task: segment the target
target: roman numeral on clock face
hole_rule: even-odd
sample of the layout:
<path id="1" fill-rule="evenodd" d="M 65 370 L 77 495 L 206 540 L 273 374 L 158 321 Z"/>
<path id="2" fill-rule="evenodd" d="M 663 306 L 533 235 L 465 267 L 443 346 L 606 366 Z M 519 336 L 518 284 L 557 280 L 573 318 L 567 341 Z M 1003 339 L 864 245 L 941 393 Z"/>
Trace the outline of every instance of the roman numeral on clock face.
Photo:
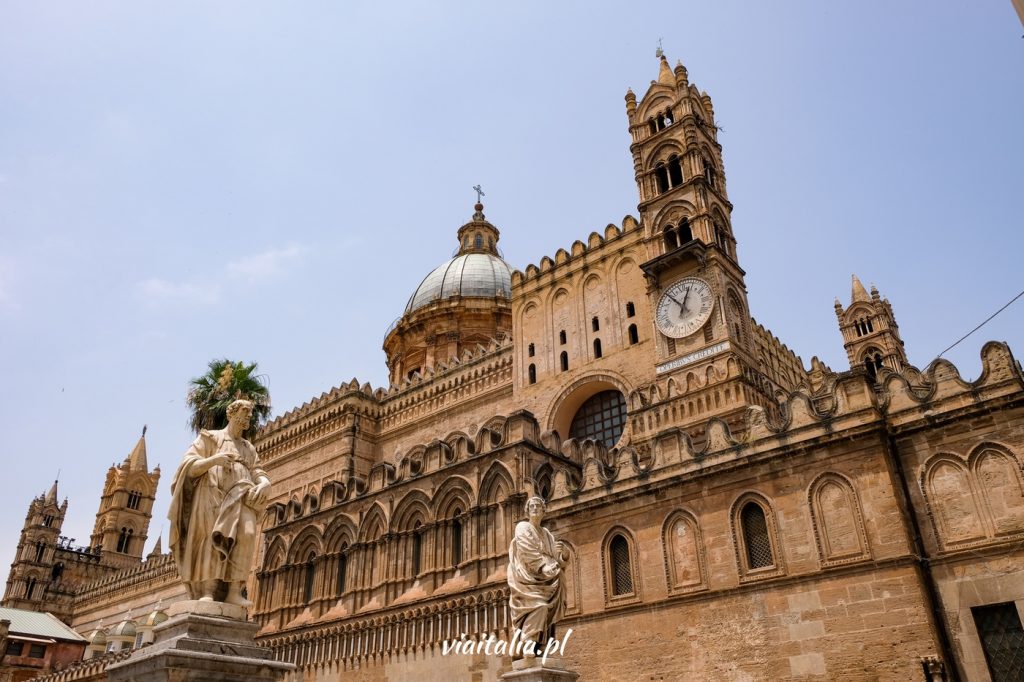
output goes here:
<path id="1" fill-rule="evenodd" d="M 662 333 L 672 338 L 682 338 L 695 332 L 705 324 L 710 316 L 714 303 L 713 294 L 709 285 L 701 279 L 694 277 L 686 277 L 671 284 L 664 290 L 657 304 L 656 318 L 657 326 Z"/>

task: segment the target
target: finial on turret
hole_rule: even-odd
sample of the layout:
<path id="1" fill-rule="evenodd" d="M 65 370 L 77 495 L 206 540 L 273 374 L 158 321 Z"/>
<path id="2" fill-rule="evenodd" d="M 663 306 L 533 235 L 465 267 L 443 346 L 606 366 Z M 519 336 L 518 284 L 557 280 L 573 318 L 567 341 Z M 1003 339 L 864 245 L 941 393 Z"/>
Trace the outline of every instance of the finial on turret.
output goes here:
<path id="1" fill-rule="evenodd" d="M 658 42 L 658 46 L 656 50 L 655 54 L 657 58 L 664 58 L 664 53 L 662 45 L 662 38 L 659 37 Z"/>

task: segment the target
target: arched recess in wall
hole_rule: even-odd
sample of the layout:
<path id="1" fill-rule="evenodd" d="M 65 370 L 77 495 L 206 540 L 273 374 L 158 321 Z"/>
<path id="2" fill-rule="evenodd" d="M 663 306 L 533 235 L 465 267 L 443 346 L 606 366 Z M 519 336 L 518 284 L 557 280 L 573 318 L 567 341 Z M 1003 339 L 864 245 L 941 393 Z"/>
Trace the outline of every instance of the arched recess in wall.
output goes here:
<path id="1" fill-rule="evenodd" d="M 663 548 L 667 583 L 670 595 L 707 589 L 708 583 L 705 549 L 698 521 L 694 515 L 684 510 L 677 510 L 669 515 L 664 523 L 662 532 Z"/>
<path id="2" fill-rule="evenodd" d="M 507 507 L 507 500 L 514 488 L 512 476 L 501 462 L 495 461 L 483 476 L 480 491 L 480 522 L 481 526 L 479 534 L 481 538 L 482 550 L 485 556 L 506 556 L 510 539 L 510 511 Z"/>
<path id="3" fill-rule="evenodd" d="M 573 421 L 582 405 L 590 398 L 604 391 L 618 391 L 623 397 L 623 401 L 633 390 L 621 376 L 605 371 L 584 376 L 570 384 L 555 397 L 548 408 L 546 420 L 547 430 L 555 430 L 565 439 L 571 434 Z M 620 445 L 625 443 L 620 439 Z"/>
<path id="4" fill-rule="evenodd" d="M 1022 479 L 1020 462 L 1010 449 L 996 443 L 982 443 L 974 448 L 968 458 L 968 465 L 977 482 L 979 490 L 984 491 L 981 500 L 989 521 L 996 536 L 1016 535 L 1024 532 L 1024 483 Z"/>
<path id="5" fill-rule="evenodd" d="M 871 558 L 859 501 L 852 483 L 844 476 L 829 471 L 818 476 L 808 488 L 808 500 L 819 558 L 822 566 L 829 566 L 854 562 Z"/>
<path id="6" fill-rule="evenodd" d="M 984 540 L 986 536 L 985 526 L 979 512 L 978 497 L 964 461 L 954 454 L 939 453 L 928 459 L 923 468 L 920 484 L 940 547 L 947 549 L 960 545 Z"/>
<path id="7" fill-rule="evenodd" d="M 577 551 L 571 543 L 561 540 L 569 556 L 564 568 L 565 592 L 565 600 L 564 615 L 576 615 L 581 613 L 580 570 Z"/>

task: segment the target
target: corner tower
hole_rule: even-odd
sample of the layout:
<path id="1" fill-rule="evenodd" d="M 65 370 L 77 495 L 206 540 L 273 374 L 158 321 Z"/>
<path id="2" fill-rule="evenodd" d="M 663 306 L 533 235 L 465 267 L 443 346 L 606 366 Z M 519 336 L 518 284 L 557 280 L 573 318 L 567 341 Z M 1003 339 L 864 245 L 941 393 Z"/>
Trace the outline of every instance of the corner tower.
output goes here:
<path id="1" fill-rule="evenodd" d="M 909 365 L 890 302 L 882 297 L 873 285 L 869 294 L 857 276 L 852 275 L 851 303 L 845 310 L 837 298 L 835 309 L 851 369 L 864 367 L 872 378 L 884 367 L 897 372 Z"/>
<path id="2" fill-rule="evenodd" d="M 31 500 L 9 575 L 2 604 L 4 607 L 31 610 L 43 610 L 50 600 L 47 593 L 50 584 L 60 578 L 55 552 L 68 505 L 67 499 L 58 505 L 57 481 L 54 482 L 49 491 Z"/>
<path id="3" fill-rule="evenodd" d="M 144 427 L 141 437 L 131 452 L 119 466 L 112 465 L 108 471 L 93 532 L 91 536 L 91 547 L 100 549 L 104 563 L 112 565 L 129 565 L 141 561 L 160 475 L 159 466 L 150 472 L 148 468 Z"/>

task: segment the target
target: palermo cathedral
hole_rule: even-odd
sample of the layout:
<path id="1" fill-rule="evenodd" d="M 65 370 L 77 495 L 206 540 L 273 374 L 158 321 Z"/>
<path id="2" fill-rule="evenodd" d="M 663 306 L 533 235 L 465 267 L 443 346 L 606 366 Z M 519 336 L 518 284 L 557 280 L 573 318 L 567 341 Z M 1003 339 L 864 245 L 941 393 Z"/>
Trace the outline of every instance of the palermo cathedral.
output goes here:
<path id="1" fill-rule="evenodd" d="M 291 680 L 495 680 L 512 666 L 508 656 L 442 654 L 442 642 L 467 637 L 510 637 L 506 569 L 511 532 L 531 494 L 548 500 L 546 524 L 568 547 L 565 659 L 583 680 L 1024 680 L 1024 475 L 1024 373 L 1005 344 L 990 341 L 981 349 L 982 375 L 970 383 L 943 359 L 920 371 L 908 363 L 893 304 L 854 277 L 849 299 L 834 306 L 849 366 L 832 370 L 814 358 L 809 368 L 751 313 L 711 97 L 690 82 L 686 68 L 660 57 L 660 72 L 641 98 L 628 91 L 625 102 L 639 200 L 638 213 L 516 271 L 500 256 L 498 228 L 480 205 L 456 232 L 458 253 L 427 273 L 383 341 L 391 385 L 375 389 L 354 379 L 275 419 L 253 439 L 274 489 L 248 591 L 260 643 L 299 667 Z M 148 471 L 144 437 L 121 465 L 110 468 L 90 547 L 75 547 L 58 538 L 68 503 L 59 504 L 56 487 L 31 503 L 3 606 L 52 611 L 88 639 L 87 659 L 40 680 L 103 680 L 105 666 L 148 642 L 168 603 L 185 598 L 172 560 L 158 549 L 142 558 L 159 472 Z"/>

